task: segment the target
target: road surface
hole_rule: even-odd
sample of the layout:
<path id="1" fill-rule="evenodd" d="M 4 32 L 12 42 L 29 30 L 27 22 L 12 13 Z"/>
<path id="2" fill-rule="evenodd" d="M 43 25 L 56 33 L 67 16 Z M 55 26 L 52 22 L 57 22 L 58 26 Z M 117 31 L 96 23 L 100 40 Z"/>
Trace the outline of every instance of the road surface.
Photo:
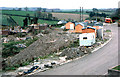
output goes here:
<path id="1" fill-rule="evenodd" d="M 107 73 L 108 69 L 109 68 L 114 67 L 112 66 L 118 65 L 118 29 L 117 24 L 111 24 L 113 25 L 108 25 L 103 28 L 110 29 L 111 29 L 112 33 L 113 33 L 113 37 L 111 41 L 106 45 L 102 48 L 95 52 L 82 58 L 71 62 L 61 66 L 48 70 L 44 72 L 40 72 L 35 75 L 103 75 Z M 120 28 L 119 29 L 120 31 Z"/>

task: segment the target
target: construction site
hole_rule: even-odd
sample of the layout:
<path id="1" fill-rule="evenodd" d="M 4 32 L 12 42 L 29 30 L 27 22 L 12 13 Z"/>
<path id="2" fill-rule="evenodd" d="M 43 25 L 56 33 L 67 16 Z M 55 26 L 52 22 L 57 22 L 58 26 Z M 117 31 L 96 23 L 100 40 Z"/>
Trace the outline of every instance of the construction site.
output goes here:
<path id="1" fill-rule="evenodd" d="M 102 74 L 108 72 L 107 74 L 112 73 L 111 69 L 109 70 L 107 69 L 113 65 L 116 65 L 116 62 L 112 62 L 110 66 L 110 60 L 116 61 L 117 50 L 117 45 L 118 41 L 116 37 L 118 36 L 118 23 L 119 19 L 118 15 L 119 9 L 101 9 L 93 8 L 92 10 L 88 10 L 84 9 L 84 7 L 70 11 L 66 11 L 59 9 L 36 8 L 30 8 L 26 7 L 24 8 L 12 8 L 12 10 L 6 10 L 5 7 L 2 13 L 0 13 L 2 17 L 1 31 L 2 39 L 1 37 L 2 51 L 2 60 L 0 60 L 2 64 L 1 69 L 3 77 L 4 76 L 9 75 L 17 77 L 18 76 L 40 75 L 67 75 L 67 74 L 71 75 L 82 74 L 86 75 L 88 74 L 93 75 L 93 74 L 97 75 Z M 104 71 L 102 72 L 100 71 L 96 72 L 95 69 L 96 68 L 101 67 L 100 69 Z M 111 58 L 112 54 L 114 54 L 112 59 Z M 90 70 L 91 69 L 94 71 L 90 72 Z M 115 43 L 115 46 L 113 46 L 113 43 Z M 106 57 L 105 60 L 102 58 Z M 104 70 L 104 65 L 106 66 Z M 115 50 L 116 52 L 112 52 Z M 103 66 L 102 64 L 103 61 Z M 73 70 L 75 71 L 70 71 Z M 69 73 L 72 72 L 74 73 Z"/>

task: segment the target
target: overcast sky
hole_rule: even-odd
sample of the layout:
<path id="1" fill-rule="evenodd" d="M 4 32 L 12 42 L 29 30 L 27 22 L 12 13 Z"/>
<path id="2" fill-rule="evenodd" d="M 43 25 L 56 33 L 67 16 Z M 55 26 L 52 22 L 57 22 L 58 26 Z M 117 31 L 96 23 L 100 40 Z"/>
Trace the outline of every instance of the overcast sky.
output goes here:
<path id="1" fill-rule="evenodd" d="M 27 7 L 25 6 L 30 7 L 36 7 L 49 8 L 53 8 L 68 9 L 79 9 L 80 6 L 84 7 L 85 9 L 100 8 L 116 8 L 118 7 L 118 3 L 120 0 L 0 0 L 0 7 Z"/>

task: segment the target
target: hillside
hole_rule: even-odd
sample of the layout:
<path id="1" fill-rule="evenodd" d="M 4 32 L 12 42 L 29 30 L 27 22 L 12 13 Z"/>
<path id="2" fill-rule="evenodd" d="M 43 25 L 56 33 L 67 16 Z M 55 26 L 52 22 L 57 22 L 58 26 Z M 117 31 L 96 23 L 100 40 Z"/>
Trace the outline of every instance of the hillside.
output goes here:
<path id="1" fill-rule="evenodd" d="M 30 16 L 34 16 L 34 14 L 35 12 L 34 11 L 10 11 L 10 10 L 3 10 L 2 13 L 6 13 L 7 14 L 23 15 L 26 16 L 28 13 Z M 25 17 L 21 17 L 21 16 L 11 16 L 13 19 L 19 26 L 23 26 L 23 20 L 25 19 Z M 52 20 L 43 20 L 43 19 L 40 19 L 38 20 L 38 23 L 42 24 L 47 23 L 47 24 L 56 24 L 57 23 L 57 21 L 52 21 Z M 3 18 L 2 21 L 3 21 L 3 24 L 6 24 L 7 21 L 7 24 L 11 25 L 12 26 L 11 22 L 8 22 L 7 18 L 8 16 L 7 15 L 3 15 L 4 17 L 2 17 Z M 4 17 L 5 17 L 6 20 L 4 20 Z M 14 23 L 13 23 L 14 24 Z M 14 25 L 13 25 L 14 26 Z"/>

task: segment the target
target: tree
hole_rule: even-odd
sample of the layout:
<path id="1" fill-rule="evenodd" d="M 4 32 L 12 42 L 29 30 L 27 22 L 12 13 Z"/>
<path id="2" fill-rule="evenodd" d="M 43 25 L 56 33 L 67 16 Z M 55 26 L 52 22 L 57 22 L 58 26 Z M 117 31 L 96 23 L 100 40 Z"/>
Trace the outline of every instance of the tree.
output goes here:
<path id="1" fill-rule="evenodd" d="M 96 8 L 94 8 L 92 9 L 94 13 L 99 11 L 98 10 L 97 8 Z"/>
<path id="2" fill-rule="evenodd" d="M 22 9 L 23 8 L 18 8 L 18 11 L 21 11 Z"/>
<path id="3" fill-rule="evenodd" d="M 30 14 L 28 12 L 26 15 L 28 18 L 29 24 L 31 24 Z"/>
<path id="4" fill-rule="evenodd" d="M 46 12 L 47 9 L 45 8 L 43 8 L 43 12 Z"/>
<path id="5" fill-rule="evenodd" d="M 23 21 L 23 25 L 24 27 L 28 25 L 28 21 L 27 16 Z"/>
<path id="6" fill-rule="evenodd" d="M 37 15 L 38 14 L 34 13 L 34 17 L 37 17 Z"/>
<path id="7" fill-rule="evenodd" d="M 40 18 L 42 14 L 41 13 L 40 11 L 37 11 L 37 17 Z"/>
<path id="8" fill-rule="evenodd" d="M 51 20 L 52 18 L 52 14 L 50 13 L 48 13 L 48 19 Z"/>
<path id="9" fill-rule="evenodd" d="M 41 7 L 36 9 L 38 10 L 36 11 L 41 12 L 42 8 Z"/>
<path id="10" fill-rule="evenodd" d="M 13 8 L 13 11 L 15 11 L 15 8 Z"/>
<path id="11" fill-rule="evenodd" d="M 53 12 L 54 12 L 53 8 L 52 11 Z"/>
<path id="12" fill-rule="evenodd" d="M 103 14 L 102 12 L 101 17 L 106 17 L 107 16 L 104 12 Z"/>
<path id="13" fill-rule="evenodd" d="M 95 13 L 94 12 L 90 12 L 89 16 L 91 17 L 95 16 Z"/>
<path id="14" fill-rule="evenodd" d="M 27 7 L 23 8 L 26 10 L 24 11 L 28 11 L 28 8 Z"/>
<path id="15" fill-rule="evenodd" d="M 39 18 L 35 17 L 32 19 L 34 20 L 34 24 L 37 24 L 38 23 L 38 19 Z"/>

